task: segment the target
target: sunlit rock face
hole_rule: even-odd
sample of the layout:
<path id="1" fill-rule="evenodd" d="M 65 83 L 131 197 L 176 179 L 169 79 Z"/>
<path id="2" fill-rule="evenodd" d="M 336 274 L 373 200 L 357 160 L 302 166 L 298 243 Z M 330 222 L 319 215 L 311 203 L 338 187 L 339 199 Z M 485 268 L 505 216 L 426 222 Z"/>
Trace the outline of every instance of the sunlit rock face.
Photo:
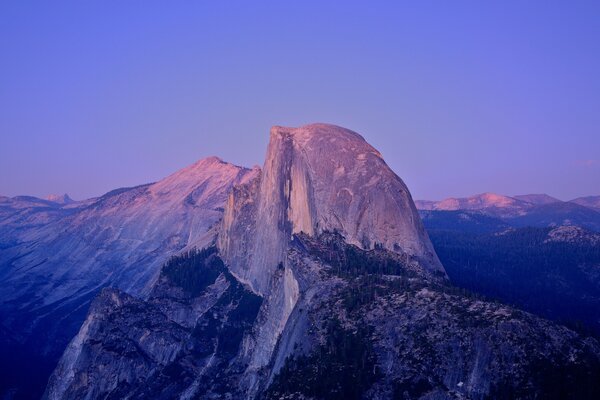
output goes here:
<path id="1" fill-rule="evenodd" d="M 272 272 L 284 258 L 292 234 L 303 232 L 312 236 L 329 230 L 342 234 L 348 242 L 364 249 L 379 247 L 407 255 L 417 260 L 430 271 L 443 271 L 420 220 L 409 192 L 402 180 L 387 166 L 380 153 L 365 141 L 359 134 L 337 126 L 324 124 L 313 124 L 297 128 L 273 127 L 262 174 L 244 187 L 238 188 L 231 193 L 227 203 L 222 231 L 218 243 L 223 257 L 240 279 L 248 281 L 257 292 L 264 293 L 267 289 Z"/>

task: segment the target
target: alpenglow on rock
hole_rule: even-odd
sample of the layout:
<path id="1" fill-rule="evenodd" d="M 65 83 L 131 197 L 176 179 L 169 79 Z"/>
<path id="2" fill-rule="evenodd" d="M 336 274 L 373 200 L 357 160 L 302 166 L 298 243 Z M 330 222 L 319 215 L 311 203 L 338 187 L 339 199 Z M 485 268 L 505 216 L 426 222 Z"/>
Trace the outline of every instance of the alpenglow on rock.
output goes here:
<path id="1" fill-rule="evenodd" d="M 344 236 L 347 242 L 365 249 L 379 247 L 406 255 L 431 272 L 445 273 L 425 232 L 407 186 L 387 165 L 379 152 L 366 142 L 359 134 L 337 126 L 325 124 L 311 124 L 299 128 L 273 127 L 262 174 L 245 185 L 235 188 L 229 196 L 218 244 L 222 256 L 232 270 L 241 279 L 250 283 L 255 291 L 262 293 L 266 291 L 273 271 L 284 259 L 292 235 L 302 232 L 313 236 L 323 232 L 337 232 Z"/>

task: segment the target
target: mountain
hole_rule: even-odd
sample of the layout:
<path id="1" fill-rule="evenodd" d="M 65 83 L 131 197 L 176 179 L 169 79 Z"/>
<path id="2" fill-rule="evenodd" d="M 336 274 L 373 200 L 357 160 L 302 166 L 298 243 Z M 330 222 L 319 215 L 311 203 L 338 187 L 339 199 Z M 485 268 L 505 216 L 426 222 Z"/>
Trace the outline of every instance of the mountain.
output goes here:
<path id="1" fill-rule="evenodd" d="M 430 399 L 473 398 L 589 398 L 600 390 L 600 344 L 596 340 L 516 309 L 471 294 L 451 284 L 431 245 L 406 186 L 387 166 L 378 152 L 356 133 L 333 125 L 314 124 L 298 128 L 273 127 L 263 171 L 233 187 L 227 198 L 215 245 L 185 252 L 167 260 L 146 296 L 133 296 L 119 289 L 105 288 L 96 297 L 78 334 L 70 343 L 50 379 L 43 398 L 170 399 L 174 398 L 357 399 L 411 398 Z"/>
<path id="2" fill-rule="evenodd" d="M 219 246 L 223 259 L 237 275 L 249 282 L 255 291 L 263 293 L 279 263 L 283 260 L 291 235 L 302 232 L 313 235 L 332 230 L 343 235 L 349 243 L 368 249 L 377 246 L 418 258 L 421 263 L 432 271 L 443 271 L 426 234 L 407 188 L 400 178 L 388 167 L 378 152 L 356 133 L 336 126 L 324 124 L 313 124 L 298 128 L 273 127 L 262 174 L 244 187 L 235 190 L 230 194 L 224 220 L 224 227 L 219 237 Z"/>
<path id="3" fill-rule="evenodd" d="M 547 204 L 558 203 L 562 201 L 546 194 L 529 194 L 527 195 L 521 195 L 511 196 L 515 199 L 527 202 L 532 204 L 539 205 L 543 205 Z"/>
<path id="4" fill-rule="evenodd" d="M 597 209 L 595 210 L 600 210 L 600 196 L 590 196 L 586 197 L 580 197 L 570 201 L 574 203 L 590 208 Z"/>
<path id="5" fill-rule="evenodd" d="M 450 224 L 451 214 L 447 211 L 459 211 L 462 219 L 469 214 L 469 218 L 477 219 L 479 215 L 484 215 L 498 219 L 509 226 L 520 227 L 528 226 L 541 227 L 547 227 L 565 225 L 579 226 L 596 231 L 600 231 L 600 210 L 572 202 L 564 202 L 544 194 L 522 195 L 511 197 L 489 193 L 463 198 L 450 198 L 440 201 L 419 200 L 415 202 L 422 216 L 426 214 L 432 224 L 436 218 L 443 220 L 446 225 Z M 456 223 L 464 223 L 464 220 L 460 221 L 455 219 Z"/>
<path id="6" fill-rule="evenodd" d="M 536 206 L 523 215 L 515 218 L 509 221 L 511 225 L 519 227 L 529 226 L 542 227 L 551 227 L 565 225 L 574 226 L 578 226 L 600 232 L 600 211 L 569 202 L 561 202 L 559 203 L 553 203 Z"/>
<path id="7" fill-rule="evenodd" d="M 77 332 L 86 315 L 90 302 L 104 286 L 118 287 L 132 294 L 142 295 L 157 276 L 161 266 L 169 257 L 191 247 L 205 247 L 214 242 L 217 226 L 223 215 L 223 207 L 232 186 L 253 179 L 259 172 L 226 163 L 215 157 L 200 161 L 156 183 L 115 190 L 95 199 L 65 205 L 34 198 L 2 198 L 0 205 L 0 229 L 2 233 L 0 251 L 0 344 L 3 356 L 0 387 L 10 391 L 19 386 L 24 391 L 23 399 L 41 393 L 48 375 L 69 341 Z M 39 376 L 39 380 L 32 382 L 31 376 Z"/>
<path id="8" fill-rule="evenodd" d="M 439 201 L 417 201 L 416 205 L 418 209 L 432 211 L 455 211 L 459 210 L 472 211 L 485 211 L 486 214 L 501 218 L 518 216 L 523 214 L 532 207 L 532 203 L 517 199 L 512 197 L 500 195 L 493 193 L 485 193 L 464 198 L 449 198 Z"/>
<path id="9" fill-rule="evenodd" d="M 546 243 L 550 242 L 555 243 L 584 244 L 588 244 L 592 246 L 600 244 L 600 234 L 587 231 L 579 227 L 573 226 L 560 226 L 549 231 L 548 237 L 545 241 Z"/>

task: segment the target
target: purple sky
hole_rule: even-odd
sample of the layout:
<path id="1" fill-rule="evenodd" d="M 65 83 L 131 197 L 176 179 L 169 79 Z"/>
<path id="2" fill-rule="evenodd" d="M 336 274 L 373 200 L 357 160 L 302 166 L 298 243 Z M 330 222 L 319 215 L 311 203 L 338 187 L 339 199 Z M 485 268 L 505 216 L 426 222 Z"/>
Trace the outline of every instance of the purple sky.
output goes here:
<path id="1" fill-rule="evenodd" d="M 600 192 L 600 1 L 536 1 L 402 2 L 281 2 L 191 1 L 169 2 L 139 1 L 0 1 L 0 195 L 67 193 L 77 199 L 99 195 L 114 188 L 155 181 L 203 157 L 213 154 L 240 165 L 262 164 L 271 124 L 295 126 L 311 122 L 330 122 L 357 131 L 382 152 L 388 163 L 407 183 L 415 198 L 437 199 L 491 191 L 507 194 L 542 192 L 564 199 Z"/>

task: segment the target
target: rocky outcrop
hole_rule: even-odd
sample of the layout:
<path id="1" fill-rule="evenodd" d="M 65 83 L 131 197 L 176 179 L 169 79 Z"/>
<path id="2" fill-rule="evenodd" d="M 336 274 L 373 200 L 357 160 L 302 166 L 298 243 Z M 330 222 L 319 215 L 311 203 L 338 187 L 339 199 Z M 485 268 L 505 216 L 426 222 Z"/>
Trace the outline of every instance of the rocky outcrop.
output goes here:
<path id="1" fill-rule="evenodd" d="M 403 182 L 386 164 L 380 154 L 357 133 L 336 126 L 324 124 L 314 124 L 297 128 L 273 127 L 262 174 L 249 184 L 232 192 L 228 200 L 218 245 L 224 260 L 241 279 L 249 282 L 256 291 L 265 294 L 273 272 L 284 258 L 292 234 L 303 232 L 312 236 L 328 231 L 341 233 L 348 242 L 365 249 L 371 249 L 377 246 L 417 258 L 430 271 L 443 271 L 423 227 L 408 190 Z"/>
<path id="2" fill-rule="evenodd" d="M 549 231 L 547 237 L 544 242 L 547 243 L 569 243 L 591 245 L 591 246 L 600 245 L 600 234 L 586 230 L 576 226 L 560 226 Z"/>
<path id="3" fill-rule="evenodd" d="M 316 240 L 305 237 L 298 257 L 330 265 L 324 269 L 332 273 L 321 275 L 321 284 L 332 278 L 337 283 L 331 290 L 321 292 L 317 300 L 302 307 L 310 322 L 303 334 L 306 338 L 282 356 L 286 360 L 265 390 L 265 398 L 325 398 L 376 399 L 399 398 L 427 399 L 542 398 L 592 398 L 600 387 L 596 380 L 600 373 L 600 345 L 596 340 L 582 337 L 567 329 L 502 304 L 488 301 L 451 286 L 444 279 L 437 279 L 392 258 L 384 252 L 371 254 L 352 248 L 335 238 L 320 238 Z M 386 274 L 373 274 L 381 264 L 392 265 Z M 352 269 L 353 259 L 357 260 L 356 265 L 376 267 Z"/>

